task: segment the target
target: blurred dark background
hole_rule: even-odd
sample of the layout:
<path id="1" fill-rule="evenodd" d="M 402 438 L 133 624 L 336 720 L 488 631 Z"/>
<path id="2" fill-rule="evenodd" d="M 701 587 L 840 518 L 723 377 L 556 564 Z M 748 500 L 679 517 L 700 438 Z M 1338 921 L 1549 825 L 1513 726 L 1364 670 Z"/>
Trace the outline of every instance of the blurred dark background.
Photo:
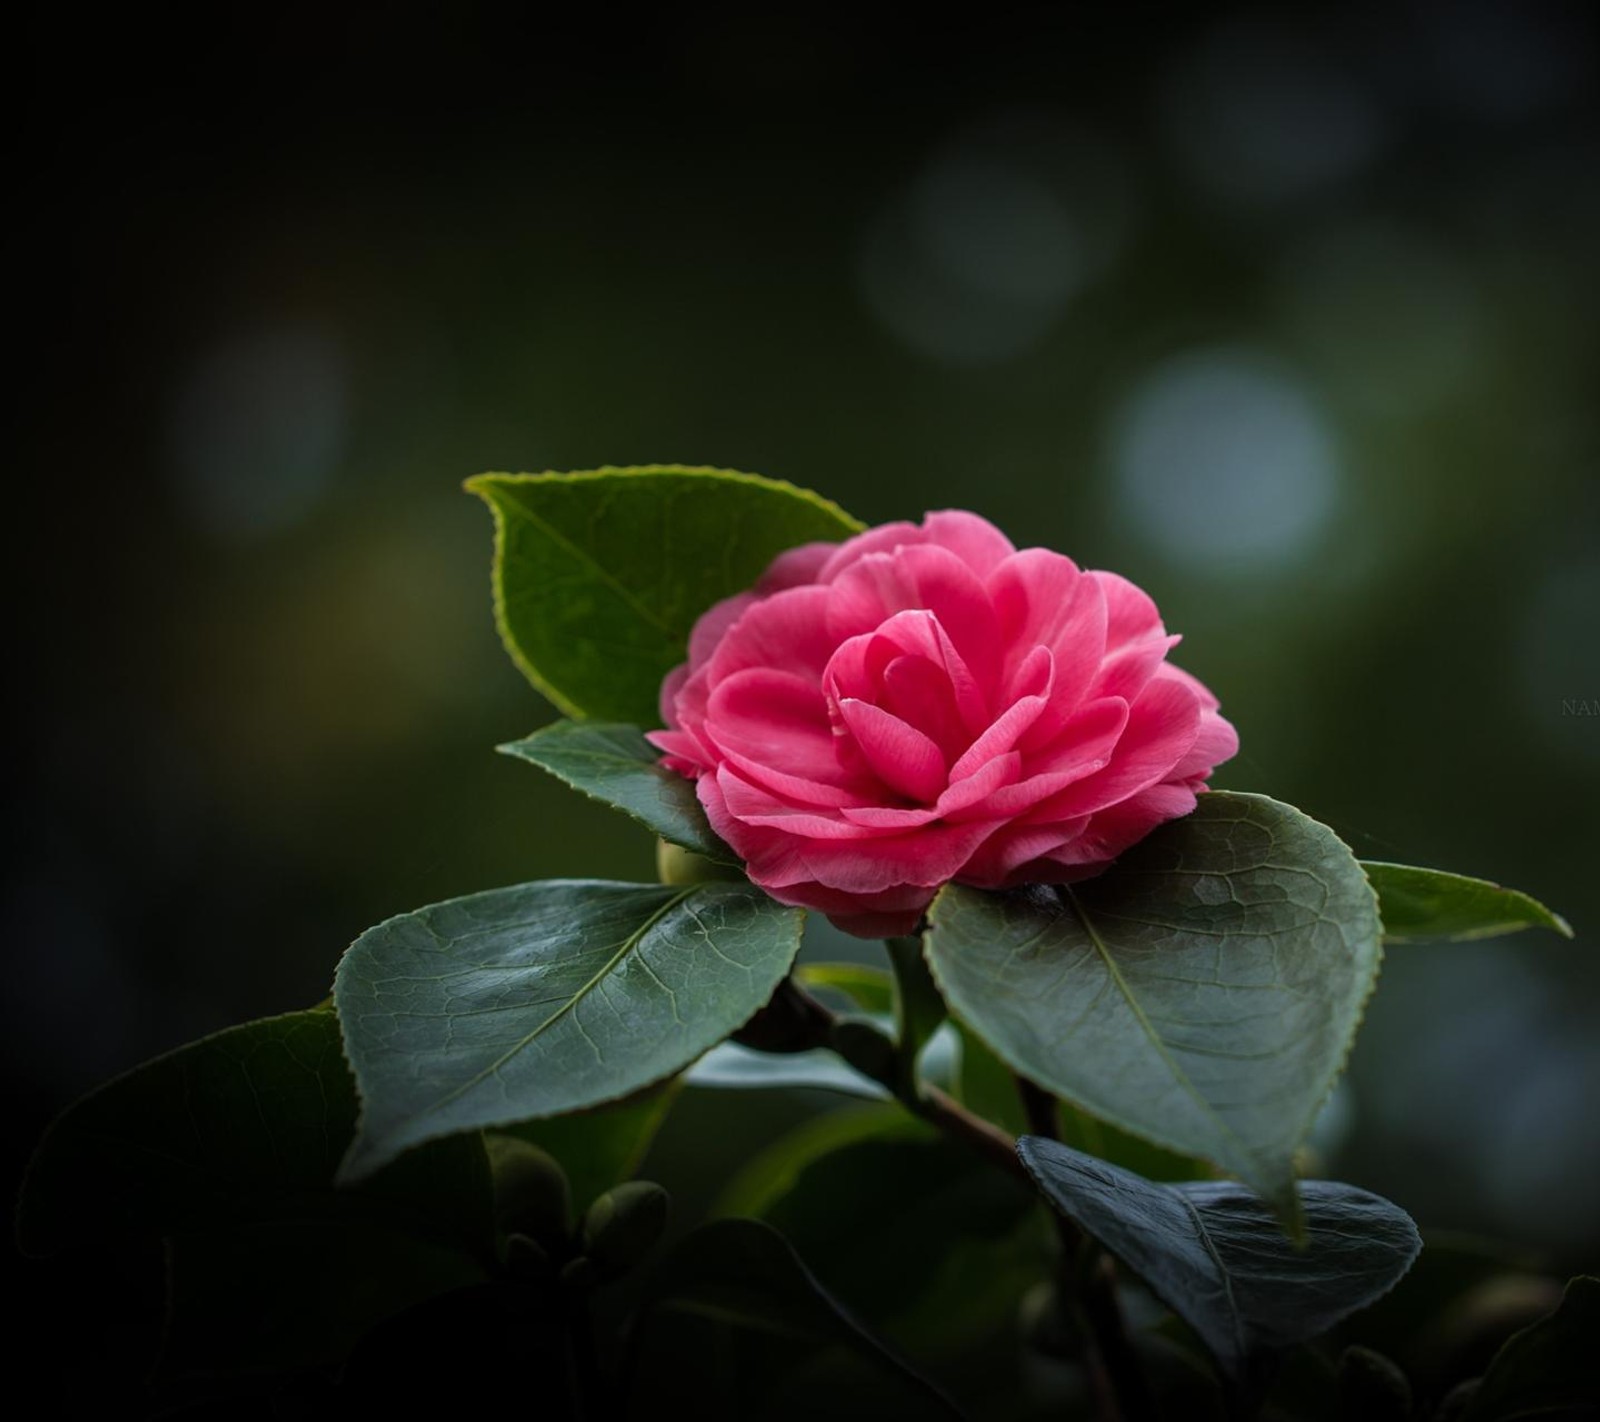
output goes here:
<path id="1" fill-rule="evenodd" d="M 1243 737 L 1218 783 L 1286 798 L 1333 825 L 1364 856 L 1438 865 L 1523 886 L 1571 918 L 1580 936 L 1393 949 L 1351 1068 L 1330 1172 L 1382 1190 L 1427 1223 L 1484 1230 L 1583 1263 L 1599 1251 L 1600 859 L 1600 174 L 1595 11 L 1583 5 L 1471 2 L 1385 9 L 1023 9 L 948 29 L 814 14 L 597 18 L 589 32 L 462 8 L 429 27 L 267 9 L 163 29 L 142 11 L 95 23 L 58 6 L 28 20 L 12 73 L 12 380 L 20 409 L 7 507 L 13 730 L 6 766 L 4 1050 L 11 1089 L 10 1179 L 52 1113 L 107 1075 L 213 1028 L 320 1000 L 341 949 L 367 924 L 428 901 L 536 876 L 652 876 L 646 838 L 493 749 L 551 715 L 498 649 L 488 599 L 489 517 L 459 486 L 471 473 L 673 461 L 738 467 L 816 487 L 872 523 L 954 505 L 1146 586 Z M 695 1106 L 668 1129 L 662 1167 L 711 1180 L 750 1149 L 714 1107 Z"/>

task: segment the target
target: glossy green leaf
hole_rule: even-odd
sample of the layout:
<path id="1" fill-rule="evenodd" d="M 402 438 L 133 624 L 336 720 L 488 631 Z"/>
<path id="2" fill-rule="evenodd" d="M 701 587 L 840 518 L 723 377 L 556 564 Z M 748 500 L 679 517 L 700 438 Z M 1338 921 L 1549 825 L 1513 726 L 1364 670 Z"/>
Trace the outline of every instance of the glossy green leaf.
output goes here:
<path id="1" fill-rule="evenodd" d="M 1523 1419 L 1568 1419 L 1593 1418 L 1600 1410 L 1600 1369 L 1596 1368 L 1595 1348 L 1600 1336 L 1600 1278 L 1580 1276 L 1570 1280 L 1561 1304 L 1552 1315 L 1514 1334 L 1499 1351 L 1462 1416 L 1462 1422 L 1519 1422 Z"/>
<path id="2" fill-rule="evenodd" d="M 538 765 L 588 796 L 628 814 L 663 839 L 719 863 L 738 864 L 737 856 L 712 832 L 691 780 L 661 767 L 658 752 L 635 726 L 592 722 L 558 721 L 519 741 L 499 746 L 500 751 Z"/>
<path id="3" fill-rule="evenodd" d="M 1357 862 L 1331 831 L 1291 807 L 1258 795 L 1209 792 L 1190 816 L 1160 827 L 1099 877 L 1068 888 L 1037 886 L 1000 895 L 949 885 L 933 904 L 927 953 L 951 1009 L 1011 1067 L 1102 1120 L 1179 1152 L 1210 1160 L 1265 1194 L 1293 1227 L 1294 1156 L 1343 1065 L 1382 957 L 1375 897 Z"/>
<path id="4" fill-rule="evenodd" d="M 1436 940 L 1465 941 L 1506 934 L 1530 927 L 1544 927 L 1570 939 L 1574 934 L 1565 920 L 1528 895 L 1487 881 L 1429 869 L 1363 860 L 1361 865 L 1378 896 L 1385 941 L 1412 942 Z"/>
<path id="5" fill-rule="evenodd" d="M 672 1081 L 625 1099 L 576 1113 L 522 1122 L 499 1128 L 497 1133 L 508 1135 L 544 1150 L 561 1164 L 570 1185 L 573 1209 L 579 1212 L 603 1192 L 635 1175 L 675 1099 L 680 1083 Z"/>
<path id="6" fill-rule="evenodd" d="M 492 1194 L 483 1146 L 476 1136 L 437 1144 L 371 1177 L 357 1190 L 334 1189 L 335 1174 L 353 1133 L 357 1111 L 353 1080 L 341 1050 L 339 1025 L 331 1010 L 313 1009 L 237 1026 L 158 1058 L 103 1086 L 68 1109 L 48 1130 L 30 1166 L 18 1210 L 18 1240 L 28 1253 L 50 1253 L 103 1233 L 173 1234 L 271 1219 L 353 1216 L 459 1242 L 472 1253 L 487 1252 L 492 1234 Z"/>
<path id="7" fill-rule="evenodd" d="M 1019 1140 L 1019 1154 L 1046 1198 L 1137 1273 L 1160 1299 L 1194 1329 L 1227 1375 L 1241 1376 L 1253 1355 L 1312 1339 L 1388 1291 L 1404 1275 L 1422 1246 L 1411 1218 L 1388 1200 L 1339 1182 L 1309 1181 L 1301 1183 L 1306 1231 L 1303 1247 L 1287 1239 L 1265 1201 L 1232 1181 L 1198 1181 L 1158 1184 L 1053 1141 L 1031 1136 Z"/>
<path id="8" fill-rule="evenodd" d="M 755 1219 L 725 1219 L 706 1224 L 682 1240 L 653 1272 L 637 1323 L 632 1415 L 670 1415 L 685 1406 L 697 1417 L 810 1418 L 845 1405 L 848 1415 L 914 1419 L 960 1417 L 952 1401 L 872 1335 L 819 1282 L 779 1233 Z"/>
<path id="9" fill-rule="evenodd" d="M 715 602 L 751 588 L 776 555 L 801 543 L 842 541 L 862 526 L 830 502 L 785 483 L 732 472 L 669 466 L 560 474 L 484 474 L 467 484 L 490 505 L 497 527 L 494 586 L 497 621 L 509 654 L 537 689 L 568 715 L 648 726 L 659 724 L 659 688 L 666 673 L 685 659 L 688 635 L 696 619 Z"/>
<path id="10" fill-rule="evenodd" d="M 363 1104 L 358 1136 L 342 1168 L 345 1178 L 360 1179 L 409 1148 L 439 1136 L 579 1110 L 617 1100 L 674 1074 L 748 1020 L 768 1000 L 798 952 L 802 916 L 748 885 L 710 884 L 687 888 L 578 880 L 535 883 L 468 896 L 396 917 L 364 933 L 340 961 L 334 993 Z"/>

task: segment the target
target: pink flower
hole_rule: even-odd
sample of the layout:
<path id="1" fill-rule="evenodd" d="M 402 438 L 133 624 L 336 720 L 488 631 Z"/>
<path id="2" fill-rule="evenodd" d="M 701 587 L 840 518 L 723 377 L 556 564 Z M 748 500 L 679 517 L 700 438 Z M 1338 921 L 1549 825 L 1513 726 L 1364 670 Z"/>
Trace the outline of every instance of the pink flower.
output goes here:
<path id="1" fill-rule="evenodd" d="M 660 698 L 667 729 L 650 734 L 669 768 L 691 777 L 714 830 L 746 861 L 750 878 L 779 901 L 822 910 L 839 928 L 865 937 L 910 933 L 940 886 L 949 880 L 985 888 L 1076 880 L 1095 874 L 1161 823 L 1191 811 L 1214 766 L 1236 754 L 1237 736 L 1202 683 L 1164 660 L 1173 644 L 1150 597 L 1114 573 L 1080 570 L 1068 557 L 1040 548 L 1017 550 L 997 528 L 970 512 L 947 511 L 867 530 L 842 544 L 809 544 L 779 556 L 754 588 L 711 607 L 692 630 L 688 662 L 667 675 Z"/>

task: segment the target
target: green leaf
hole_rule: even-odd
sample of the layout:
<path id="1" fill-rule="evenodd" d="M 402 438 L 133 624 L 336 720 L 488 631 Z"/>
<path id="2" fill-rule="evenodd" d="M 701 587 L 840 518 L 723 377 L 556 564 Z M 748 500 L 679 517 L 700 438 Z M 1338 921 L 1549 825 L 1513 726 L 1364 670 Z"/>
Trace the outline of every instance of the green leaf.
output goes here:
<path id="1" fill-rule="evenodd" d="M 1302 1248 L 1285 1237 L 1266 1202 L 1231 1181 L 1193 1181 L 1161 1185 L 1045 1138 L 1029 1136 L 1019 1140 L 1019 1155 L 1052 1206 L 1081 1226 L 1139 1276 L 1163 1302 L 1191 1326 L 1228 1376 L 1241 1377 L 1252 1356 L 1312 1339 L 1391 1289 L 1422 1249 L 1411 1218 L 1388 1200 L 1339 1182 L 1307 1181 L 1301 1185 L 1307 1235 Z"/>
<path id="2" fill-rule="evenodd" d="M 1265 797 L 1217 791 L 1205 794 L 1192 815 L 1160 827 L 1098 878 L 1067 888 L 1037 886 L 1000 895 L 948 885 L 932 905 L 928 956 L 947 1003 L 1008 1065 L 1100 1119 L 1171 1149 L 1212 1161 L 1264 1193 L 1294 1226 L 1294 1155 L 1343 1065 L 1382 957 L 1375 897 L 1357 862 L 1331 831 L 1294 809 Z"/>
<path id="3" fill-rule="evenodd" d="M 884 1346 L 823 1288 L 780 1234 L 756 1220 L 724 1219 L 707 1224 L 685 1238 L 655 1270 L 640 1309 L 633 1397 L 635 1413 L 646 1400 L 652 1415 L 671 1415 L 688 1404 L 694 1417 L 814 1418 L 820 1409 L 836 1410 L 846 1398 L 848 1416 L 880 1415 L 911 1419 L 961 1416 L 942 1391 Z"/>
<path id="4" fill-rule="evenodd" d="M 692 1066 L 684 1079 L 692 1087 L 724 1089 L 806 1089 L 832 1092 L 870 1100 L 890 1099 L 887 1089 L 857 1071 L 831 1050 L 820 1048 L 796 1052 L 772 1053 L 752 1049 L 735 1042 L 724 1042 L 715 1047 Z"/>
<path id="5" fill-rule="evenodd" d="M 848 1139 L 796 1161 L 792 1185 L 765 1204 L 761 1216 L 789 1238 L 821 1280 L 851 1306 L 888 1329 L 915 1320 L 909 1331 L 943 1346 L 957 1343 L 984 1317 L 988 1322 L 1010 1321 L 1021 1294 L 1047 1272 L 1047 1238 L 1033 1193 L 1011 1175 L 998 1171 L 964 1145 L 896 1126 Z M 791 1143 L 797 1157 L 814 1143 L 803 1135 Z M 1022 1269 L 1001 1267 L 1005 1258 Z"/>
<path id="6" fill-rule="evenodd" d="M 501 1127 L 498 1131 L 544 1150 L 562 1165 L 570 1185 L 573 1209 L 580 1212 L 599 1195 L 635 1175 L 677 1096 L 678 1081 L 672 1081 L 624 1100 L 578 1112 Z"/>
<path id="7" fill-rule="evenodd" d="M 333 1188 L 339 1162 L 355 1131 L 356 1097 L 333 1012 L 313 1009 L 236 1026 L 144 1064 L 80 1100 L 53 1123 L 37 1150 L 24 1184 L 18 1214 L 18 1243 L 31 1255 L 55 1252 L 107 1232 L 162 1235 L 276 1219 L 352 1216 L 443 1238 L 475 1254 L 487 1254 L 492 1238 L 492 1192 L 482 1142 L 476 1137 L 439 1143 L 348 1191 Z"/>
<path id="8" fill-rule="evenodd" d="M 883 1104 L 870 1104 L 825 1111 L 799 1125 L 745 1163 L 723 1189 L 712 1212 L 716 1215 L 762 1217 L 794 1187 L 803 1171 L 824 1156 L 862 1140 L 881 1137 L 931 1138 L 933 1129 L 898 1106 Z"/>
<path id="9" fill-rule="evenodd" d="M 508 652 L 533 685 L 567 715 L 648 726 L 659 724 L 659 689 L 665 674 L 685 659 L 688 635 L 696 619 L 715 602 L 751 588 L 778 553 L 810 541 L 838 542 L 860 531 L 860 524 L 827 500 L 784 483 L 736 473 L 671 465 L 565 474 L 484 474 L 466 484 L 489 504 L 497 526 L 494 590 L 497 621 Z"/>
<path id="10" fill-rule="evenodd" d="M 636 726 L 559 720 L 524 739 L 497 747 L 499 751 L 536 764 L 589 797 L 625 812 L 663 839 L 722 864 L 739 864 L 738 856 L 714 834 L 696 795 L 693 781 L 660 766 L 658 752 Z"/>
<path id="11" fill-rule="evenodd" d="M 404 1310 L 452 1290 L 484 1282 L 484 1270 L 457 1252 L 360 1219 L 326 1220 L 257 1220 L 173 1238 L 168 1247 L 168 1315 L 160 1364 L 162 1374 L 179 1377 L 276 1372 L 338 1363 L 366 1333 Z"/>
<path id="12" fill-rule="evenodd" d="M 894 980 L 888 972 L 870 965 L 852 962 L 813 962 L 800 964 L 795 971 L 795 977 L 802 986 L 836 994 L 844 1000 L 851 1009 L 877 1016 L 889 1017 L 893 1010 Z"/>
<path id="13" fill-rule="evenodd" d="M 1364 860 L 1361 865 L 1379 898 L 1385 941 L 1402 943 L 1434 940 L 1465 941 L 1506 934 L 1530 927 L 1546 927 L 1570 939 L 1574 933 L 1565 920 L 1528 895 L 1486 881 L 1430 869 Z"/>
<path id="14" fill-rule="evenodd" d="M 893 999 L 894 1033 L 899 1067 L 903 1084 L 909 1089 L 915 1082 L 918 1061 L 931 1039 L 947 1018 L 947 1009 L 925 960 L 922 939 L 920 935 L 885 940 L 892 965 L 894 986 Z"/>
<path id="15" fill-rule="evenodd" d="M 1580 1276 L 1570 1280 L 1561 1304 L 1552 1315 L 1514 1334 L 1500 1350 L 1464 1412 L 1461 1422 L 1515 1422 L 1519 1419 L 1591 1419 L 1600 1405 L 1600 1385 L 1596 1382 L 1595 1345 L 1600 1336 L 1600 1278 Z"/>
<path id="16" fill-rule="evenodd" d="M 364 933 L 343 957 L 335 979 L 335 999 L 364 1105 L 356 1141 L 342 1166 L 345 1179 L 361 1179 L 415 1144 L 459 1132 L 561 1114 L 617 1100 L 676 1073 L 751 1017 L 769 999 L 798 951 L 802 913 L 778 904 L 748 884 L 709 884 L 686 888 L 574 880 L 534 883 L 467 896 L 396 917 Z"/>
<path id="17" fill-rule="evenodd" d="M 1155 1180 L 1208 1178 L 1212 1172 L 1199 1159 L 1160 1147 L 1099 1120 L 1071 1104 L 1058 1102 L 1059 1136 L 1065 1143 Z M 951 1086 L 958 1102 L 1015 1136 L 1030 1130 L 1014 1074 L 974 1032 L 959 1026 L 959 1055 Z"/>

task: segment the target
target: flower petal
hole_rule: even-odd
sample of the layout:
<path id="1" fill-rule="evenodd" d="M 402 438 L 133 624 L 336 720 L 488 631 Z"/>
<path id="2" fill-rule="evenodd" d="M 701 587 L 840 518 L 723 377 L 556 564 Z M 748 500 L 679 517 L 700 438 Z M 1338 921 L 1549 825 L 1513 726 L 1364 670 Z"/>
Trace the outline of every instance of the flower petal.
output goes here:
<path id="1" fill-rule="evenodd" d="M 856 698 L 844 698 L 837 703 L 838 714 L 874 774 L 889 788 L 913 800 L 927 802 L 935 800 L 948 782 L 947 766 L 940 748 L 928 736 L 878 706 Z"/>
<path id="2" fill-rule="evenodd" d="M 1076 707 L 1091 683 L 1105 651 L 1107 610 L 1100 582 L 1081 573 L 1071 559 L 1044 549 L 1026 549 L 1001 563 L 988 578 L 987 587 L 996 613 L 999 637 L 1016 665 L 1037 645 L 1049 648 L 1054 659 L 1055 682 L 1051 697 L 1053 711 L 1062 717 Z"/>
<path id="3" fill-rule="evenodd" d="M 1155 679 L 1130 708 L 1128 721 L 1107 766 L 1046 800 L 1028 817 L 1035 822 L 1073 818 L 1105 809 L 1168 777 L 1193 746 L 1199 733 L 1200 705 L 1195 693 L 1178 681 Z"/>

